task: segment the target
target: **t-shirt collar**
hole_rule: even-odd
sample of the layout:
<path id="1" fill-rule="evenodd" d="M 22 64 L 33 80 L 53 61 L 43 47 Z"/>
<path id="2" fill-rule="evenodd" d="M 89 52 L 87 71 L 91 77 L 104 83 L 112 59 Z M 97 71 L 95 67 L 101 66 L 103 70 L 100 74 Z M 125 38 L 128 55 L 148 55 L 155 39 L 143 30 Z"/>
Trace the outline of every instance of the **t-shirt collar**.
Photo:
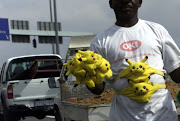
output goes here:
<path id="1" fill-rule="evenodd" d="M 142 20 L 140 19 L 138 19 L 138 22 L 134 25 L 130 27 L 124 27 L 118 26 L 115 24 L 113 25 L 115 29 L 119 30 L 120 31 L 131 31 L 135 29 L 136 29 L 141 26 Z"/>

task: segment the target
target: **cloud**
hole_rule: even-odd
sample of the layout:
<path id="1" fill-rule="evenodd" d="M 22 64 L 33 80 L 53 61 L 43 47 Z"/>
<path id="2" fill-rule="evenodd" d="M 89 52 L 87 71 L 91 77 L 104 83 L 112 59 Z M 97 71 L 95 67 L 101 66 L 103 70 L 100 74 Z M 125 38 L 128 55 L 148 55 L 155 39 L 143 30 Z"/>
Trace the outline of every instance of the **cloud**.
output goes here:
<path id="1" fill-rule="evenodd" d="M 1 2 L 0 7 L 0 9 L 3 8 L 3 4 Z"/>
<path id="2" fill-rule="evenodd" d="M 162 25 L 168 30 L 170 34 L 178 45 L 180 48 L 180 40 L 179 42 L 180 34 L 179 35 L 180 28 L 180 22 L 179 24 L 180 18 L 180 14 L 178 13 L 180 4 L 180 1 L 176 0 L 170 0 L 172 1 L 166 0 L 148 0 L 144 0 L 142 6 L 141 5 L 139 16 L 143 19 L 145 19 L 151 21 L 156 22 Z"/>
<path id="3" fill-rule="evenodd" d="M 98 33 L 104 30 L 113 24 L 114 24 L 115 20 L 114 12 L 110 9 L 109 5 L 108 0 L 56 0 L 57 6 L 57 11 L 58 19 L 62 24 L 62 29 L 66 31 L 78 31 L 91 32 Z M 139 11 L 140 18 L 159 23 L 163 25 L 175 39 L 180 38 L 180 33 L 179 35 L 180 27 L 180 14 L 178 13 L 180 4 L 180 0 L 143 0 L 143 3 Z M 6 18 L 15 19 L 29 20 L 34 29 L 36 27 L 36 21 L 50 21 L 49 0 L 25 0 L 6 0 L 1 2 L 0 12 L 1 16 Z M 53 1 L 52 4 L 53 6 Z"/>
<path id="4" fill-rule="evenodd" d="M 89 1 L 80 0 L 76 0 L 76 1 L 74 4 L 73 0 L 67 2 L 66 1 L 62 1 L 64 2 L 59 6 L 60 10 L 59 11 L 59 15 L 63 25 L 63 29 L 68 30 L 73 29 L 71 30 L 78 31 L 87 31 L 97 33 L 104 30 L 112 24 L 114 20 L 114 17 L 109 17 L 115 14 L 111 12 L 113 11 L 109 8 L 108 0 L 103 1 L 87 0 Z M 73 3 L 71 4 L 68 3 Z M 63 7 L 62 5 L 63 3 Z"/>
<path id="5" fill-rule="evenodd" d="M 60 14 L 62 17 L 62 22 L 65 23 L 65 22 L 69 24 L 65 25 L 65 27 L 68 27 L 68 29 L 74 28 L 72 27 L 73 25 L 76 29 L 73 30 L 77 30 L 77 27 L 79 30 L 83 31 L 84 30 L 95 32 L 99 31 L 103 28 L 100 28 L 102 27 L 96 28 L 102 24 L 106 24 L 110 23 L 111 19 L 108 18 L 108 17 L 101 7 L 95 4 L 89 4 L 85 6 L 81 6 L 81 8 L 76 10 L 68 10 L 65 12 L 61 12 Z M 68 25 L 72 25 L 70 26 Z"/>
<path id="6" fill-rule="evenodd" d="M 57 18 L 60 23 L 61 21 L 63 31 L 88 32 L 98 33 L 105 30 L 112 25 L 115 21 L 115 16 L 113 10 L 109 6 L 109 0 L 56 0 L 57 14 Z M 163 25 L 169 32 L 174 39 L 178 46 L 180 47 L 180 22 L 179 24 L 180 19 L 179 8 L 180 4 L 180 0 L 143 0 L 143 4 L 139 10 L 139 14 L 140 18 L 151 21 L 156 22 Z M 37 29 L 36 21 L 50 21 L 50 17 L 49 0 L 2 0 L 0 4 L 0 12 L 1 18 L 7 18 L 17 20 L 28 20 L 30 23 L 30 29 Z M 1 42 L 0 45 L 1 45 L 0 50 L 5 54 L 0 62 L 0 64 L 6 59 L 10 57 L 15 56 L 26 54 L 49 53 L 51 53 L 51 45 L 40 45 L 40 43 L 36 49 L 32 48 L 32 43 L 28 44 L 8 44 L 11 42 Z M 60 47 L 63 57 L 65 57 L 66 52 L 65 48 L 67 47 L 68 43 L 67 43 Z M 27 51 L 22 51 L 25 47 Z M 13 46 L 16 49 L 12 49 Z M 16 53 L 13 51 L 16 50 Z M 53 7 L 53 1 L 52 4 Z"/>

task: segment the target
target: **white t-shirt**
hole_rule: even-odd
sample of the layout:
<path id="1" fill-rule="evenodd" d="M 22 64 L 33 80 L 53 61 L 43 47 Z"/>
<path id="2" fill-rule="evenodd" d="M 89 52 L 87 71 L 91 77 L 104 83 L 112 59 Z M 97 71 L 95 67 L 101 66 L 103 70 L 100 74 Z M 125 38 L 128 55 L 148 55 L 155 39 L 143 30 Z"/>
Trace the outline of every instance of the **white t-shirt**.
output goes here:
<path id="1" fill-rule="evenodd" d="M 142 60 L 146 56 L 148 56 L 148 60 L 145 62 L 152 67 L 161 71 L 165 72 L 171 72 L 175 69 L 180 66 L 180 51 L 175 43 L 165 28 L 159 24 L 139 19 L 138 23 L 131 27 L 127 28 L 114 25 L 102 33 L 98 34 L 94 39 L 91 44 L 90 49 L 100 54 L 111 63 L 111 68 L 113 72 L 113 77 L 117 76 L 119 73 L 129 65 L 125 60 L 126 58 L 131 60 L 133 62 L 137 62 Z M 123 95 L 115 95 L 112 101 L 110 114 L 109 117 L 109 121 L 177 121 L 176 107 L 173 100 L 171 95 L 167 89 L 160 89 L 154 93 L 149 102 L 140 104 Z M 124 78 L 118 80 L 112 84 L 115 90 L 121 90 L 125 88 L 129 85 L 128 80 Z M 163 77 L 156 74 L 152 74 L 149 80 L 155 84 L 162 84 L 166 82 Z"/>

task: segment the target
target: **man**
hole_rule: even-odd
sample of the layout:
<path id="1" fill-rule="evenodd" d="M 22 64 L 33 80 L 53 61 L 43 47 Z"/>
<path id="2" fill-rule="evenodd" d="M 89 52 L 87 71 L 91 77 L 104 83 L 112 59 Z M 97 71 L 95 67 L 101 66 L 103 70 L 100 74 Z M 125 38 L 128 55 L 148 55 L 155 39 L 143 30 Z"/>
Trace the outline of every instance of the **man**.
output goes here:
<path id="1" fill-rule="evenodd" d="M 105 31 L 97 35 L 94 39 L 91 44 L 90 49 L 100 54 L 111 63 L 111 68 L 113 72 L 113 78 L 120 74 L 128 65 L 125 59 L 129 59 L 133 62 L 137 62 L 141 61 L 144 57 L 148 56 L 148 59 L 145 63 L 152 67 L 165 73 L 169 73 L 171 77 L 176 83 L 180 83 L 180 51 L 179 49 L 165 28 L 159 24 L 139 19 L 138 16 L 138 10 L 141 6 L 143 0 L 110 0 L 109 3 L 111 8 L 113 9 L 116 16 L 116 21 L 114 25 Z M 131 99 L 127 96 L 116 94 L 112 100 L 111 109 L 109 117 L 109 121 L 178 121 L 176 110 L 174 102 L 170 93 L 167 89 L 163 88 L 155 91 L 150 100 L 143 103 L 139 103 Z M 126 89 L 129 85 L 129 80 L 126 78 L 121 78 L 115 81 L 108 80 L 116 91 L 120 91 Z M 165 82 L 164 77 L 158 74 L 151 74 L 149 81 L 155 84 L 164 84 Z M 104 89 L 105 83 L 102 84 L 98 85 L 97 84 L 95 88 L 89 89 L 92 93 L 97 94 L 102 93 Z"/>

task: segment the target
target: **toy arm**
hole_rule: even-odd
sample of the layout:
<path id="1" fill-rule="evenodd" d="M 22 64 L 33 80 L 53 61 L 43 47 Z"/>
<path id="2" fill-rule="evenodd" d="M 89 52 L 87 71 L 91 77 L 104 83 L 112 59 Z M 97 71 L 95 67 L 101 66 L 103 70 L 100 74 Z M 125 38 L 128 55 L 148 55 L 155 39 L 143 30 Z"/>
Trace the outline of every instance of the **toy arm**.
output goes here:
<path id="1" fill-rule="evenodd" d="M 83 83 L 89 87 L 90 88 L 94 88 L 95 86 L 95 84 L 92 80 L 88 79 L 86 81 L 85 79 Z"/>
<path id="2" fill-rule="evenodd" d="M 87 72 L 83 69 L 79 69 L 81 70 L 76 70 L 74 71 L 74 75 L 77 75 L 85 77 L 86 73 Z"/>
<path id="3" fill-rule="evenodd" d="M 156 70 L 156 74 L 158 74 L 162 76 L 164 76 L 164 73 L 162 71 Z"/>
<path id="4" fill-rule="evenodd" d="M 109 70 L 105 77 L 108 78 L 112 77 L 112 72 L 113 71 Z"/>
<path id="5" fill-rule="evenodd" d="M 67 66 L 67 63 L 64 63 L 63 66 Z"/>
<path id="6" fill-rule="evenodd" d="M 164 72 L 158 70 L 149 66 L 147 69 L 148 70 L 144 73 L 153 74 L 158 74 L 162 76 L 164 76 Z"/>
<path id="7" fill-rule="evenodd" d="M 70 71 L 67 71 L 66 76 L 68 76 L 72 73 Z"/>
<path id="8" fill-rule="evenodd" d="M 87 58 L 80 58 L 77 60 L 85 62 L 86 60 L 87 62 Z"/>
<path id="9" fill-rule="evenodd" d="M 130 73 L 129 68 L 127 68 L 123 70 L 114 80 L 116 80 L 120 78 L 127 77 L 128 74 Z"/>

